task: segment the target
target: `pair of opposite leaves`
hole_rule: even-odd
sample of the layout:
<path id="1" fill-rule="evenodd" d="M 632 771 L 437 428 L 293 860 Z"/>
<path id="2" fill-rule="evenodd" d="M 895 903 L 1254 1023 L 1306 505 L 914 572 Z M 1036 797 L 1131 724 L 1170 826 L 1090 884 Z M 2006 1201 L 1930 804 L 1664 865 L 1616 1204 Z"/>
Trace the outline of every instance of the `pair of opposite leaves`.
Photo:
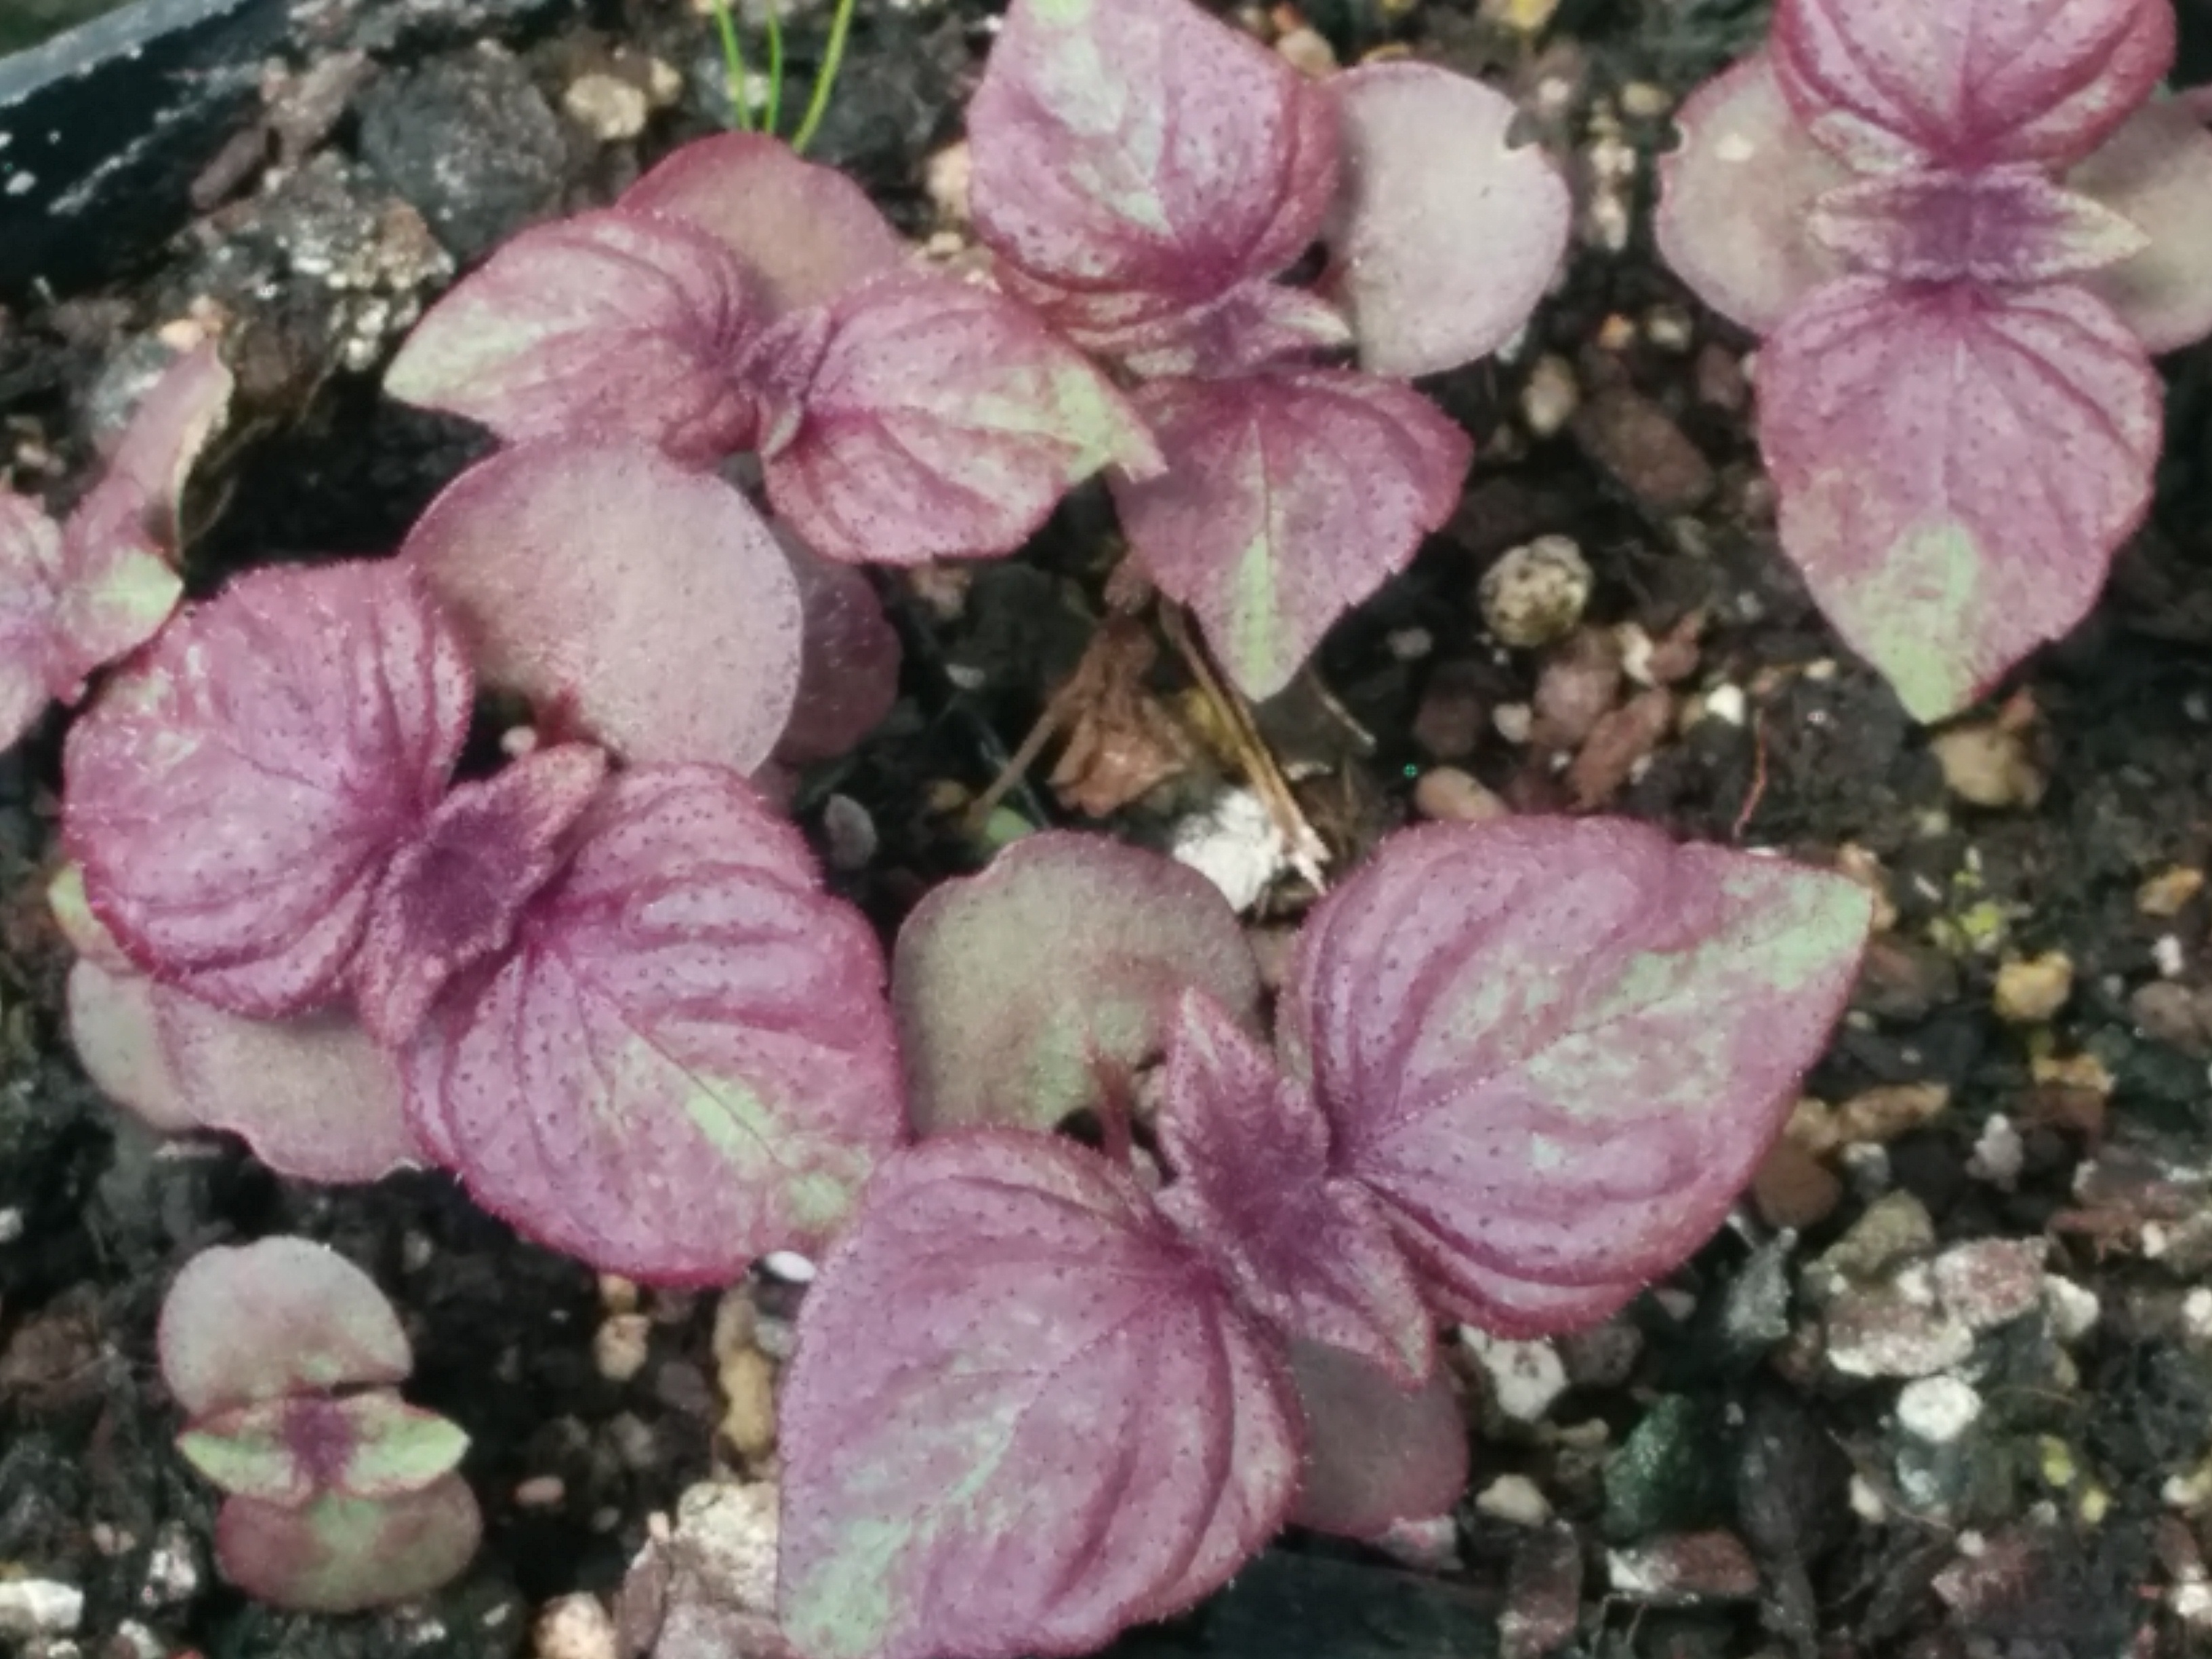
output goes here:
<path id="1" fill-rule="evenodd" d="M 996 257 L 994 288 L 924 272 L 853 182 L 758 137 L 721 137 L 682 150 L 607 210 L 521 234 L 454 291 L 417 327 L 386 380 L 395 396 L 477 418 L 512 442 L 617 430 L 700 465 L 757 450 L 769 505 L 811 548 L 831 559 L 901 563 L 1013 552 L 1070 486 L 1106 468 L 1137 560 L 1162 590 L 1192 606 L 1233 678 L 1256 697 L 1281 690 L 1333 621 L 1401 568 L 1453 507 L 1472 453 L 1467 436 L 1401 379 L 1455 367 L 1493 351 L 1528 319 L 1564 252 L 1571 205 L 1565 184 L 1539 149 L 1508 148 L 1512 104 L 1492 88 L 1425 64 L 1378 64 L 1316 82 L 1185 0 L 1016 0 L 968 113 L 975 228 Z M 1334 255 L 1316 293 L 1278 281 L 1318 238 Z M 1360 371 L 1323 362 L 1357 343 Z"/>
<path id="2" fill-rule="evenodd" d="M 884 1164 L 807 1297 L 782 1406 L 781 1619 L 807 1659 L 911 1659 L 1091 1651 L 1124 1625 L 1181 1610 L 1221 1583 L 1286 1519 L 1358 1533 L 1450 1503 L 1466 1453 L 1455 1403 L 1431 1378 L 1437 1316 L 1525 1335 L 1589 1323 L 1681 1261 L 1717 1224 L 1765 1147 L 1849 990 L 1870 914 L 1868 895 L 1844 878 L 1606 821 L 1533 820 L 1401 832 L 1305 921 L 1277 1007 L 1276 1056 L 1259 1043 L 1259 976 L 1227 907 L 1194 873 L 1122 845 L 1054 833 L 1016 843 L 982 876 L 933 891 L 901 931 L 893 980 L 921 1144 Z M 1164 1047 L 1157 1133 L 1169 1184 L 1043 1131 Z"/>
<path id="3" fill-rule="evenodd" d="M 1698 92 L 1680 113 L 1683 147 L 1668 161 L 1657 233 L 1666 258 L 1714 308 L 1766 337 L 1759 362 L 1759 441 L 1778 492 L 1781 538 L 1830 620 L 1925 721 L 1958 712 L 2027 652 L 2069 630 L 2093 605 L 2113 553 L 2148 512 L 2161 439 L 2161 386 L 2148 358 L 2212 332 L 2212 138 L 2189 102 L 2157 96 L 2176 51 L 2172 0 L 1779 0 L 1767 48 Z"/>

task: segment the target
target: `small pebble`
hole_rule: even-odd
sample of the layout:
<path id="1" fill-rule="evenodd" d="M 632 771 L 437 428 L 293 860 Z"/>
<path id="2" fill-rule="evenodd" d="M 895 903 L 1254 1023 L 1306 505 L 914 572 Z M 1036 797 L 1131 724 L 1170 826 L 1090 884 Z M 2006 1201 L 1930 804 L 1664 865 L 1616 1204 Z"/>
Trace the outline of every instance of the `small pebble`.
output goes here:
<path id="1" fill-rule="evenodd" d="M 24 1638 L 64 1635 L 76 1631 L 82 1617 L 84 1593 L 76 1587 L 54 1581 L 37 1578 L 0 1579 L 0 1634 Z"/>
<path id="2" fill-rule="evenodd" d="M 1553 534 L 1509 550 L 1484 574 L 1478 593 L 1484 624 L 1501 643 L 1516 648 L 1536 648 L 1564 637 L 1578 624 L 1591 592 L 1594 577 L 1577 544 L 1570 538 Z"/>
<path id="3" fill-rule="evenodd" d="M 648 1357 L 651 1320 L 642 1313 L 628 1313 L 611 1316 L 600 1325 L 593 1338 L 593 1358 L 599 1373 L 611 1382 L 625 1382 L 635 1377 L 643 1368 Z"/>
<path id="4" fill-rule="evenodd" d="M 1882 1146 L 1929 1121 L 1948 1108 L 1951 1096 L 1948 1086 L 1936 1082 L 1881 1085 L 1866 1091 L 1841 1103 L 1834 1115 L 1839 1139 L 1845 1144 L 1870 1143 Z"/>
<path id="5" fill-rule="evenodd" d="M 614 1620 L 594 1595 L 580 1593 L 563 1596 L 547 1604 L 532 1629 L 536 1659 L 619 1659 L 620 1647 Z"/>
<path id="6" fill-rule="evenodd" d="M 183 1606 L 198 1596 L 203 1582 L 198 1549 L 188 1528 L 174 1523 L 163 1527 L 155 1535 L 139 1594 L 140 1605 L 152 1610 Z"/>
<path id="7" fill-rule="evenodd" d="M 1309 79 L 1320 80 L 1334 73 L 1339 68 L 1335 54 L 1327 38 L 1309 26 L 1288 29 L 1273 43 L 1277 54 Z"/>
<path id="8" fill-rule="evenodd" d="M 1673 106 L 1673 95 L 1663 87 L 1648 81 L 1632 81 L 1620 89 L 1620 105 L 1623 114 L 1636 119 L 1656 119 L 1668 113 Z"/>
<path id="9" fill-rule="evenodd" d="M 634 140 L 644 131 L 651 111 L 647 93 L 623 78 L 602 72 L 585 73 L 568 87 L 562 96 L 563 108 L 571 118 L 603 143 Z"/>
<path id="10" fill-rule="evenodd" d="M 2161 976 L 2168 980 L 2179 978 L 2186 969 L 2186 954 L 2179 937 L 2170 933 L 2160 936 L 2153 945 L 2152 951 L 2154 963 Z"/>
<path id="11" fill-rule="evenodd" d="M 1956 1376 L 1941 1376 L 1917 1379 L 1907 1383 L 1899 1395 L 1896 1412 L 1899 1429 L 1912 1437 L 1932 1446 L 1954 1443 L 1979 1419 L 1984 1405 L 1980 1395 L 1972 1386 Z"/>
<path id="12" fill-rule="evenodd" d="M 2094 1291 L 2057 1275 L 2045 1275 L 2044 1281 L 2044 1295 L 2054 1335 L 2060 1343 L 2069 1345 L 2081 1341 L 2098 1323 L 2101 1310 L 2100 1297 Z"/>
<path id="13" fill-rule="evenodd" d="M 2025 1165 L 2026 1143 L 2009 1117 L 2003 1113 L 1993 1113 L 1986 1121 L 1970 1154 L 1966 1167 L 1969 1176 L 2008 1192 L 2015 1188 Z"/>
<path id="14" fill-rule="evenodd" d="M 1478 1512 L 1515 1526 L 1533 1528 L 1543 1525 L 1552 1516 L 1552 1505 L 1534 1482 L 1522 1474 L 1506 1474 L 1492 1481 L 1476 1496 L 1474 1503 Z"/>
<path id="15" fill-rule="evenodd" d="M 756 1348 L 744 1346 L 722 1357 L 718 1366 L 718 1380 L 726 1404 L 720 1426 L 721 1435 L 735 1450 L 750 1460 L 763 1457 L 775 1447 L 777 1431 L 775 1394 L 775 1363 Z"/>
<path id="16" fill-rule="evenodd" d="M 767 1273 L 787 1284 L 798 1285 L 811 1284 L 816 1277 L 817 1267 L 814 1261 L 799 1252 L 789 1250 L 779 1250 L 769 1253 L 760 1264 Z"/>
<path id="17" fill-rule="evenodd" d="M 1998 721 L 1951 728 L 1935 736 L 1929 744 L 1951 793 L 1973 805 L 1993 809 L 2035 806 L 2042 799 L 2047 780 L 2030 757 L 2025 734 Z"/>
<path id="18" fill-rule="evenodd" d="M 1989 1329 L 2026 1316 L 2042 1305 L 2045 1245 L 2044 1239 L 1984 1238 L 1954 1246 L 1936 1257 L 1931 1271 L 1934 1286 L 1945 1308 L 1976 1331 Z"/>
<path id="19" fill-rule="evenodd" d="M 1510 815 L 1510 809 L 1502 799 L 1466 772 L 1452 767 L 1436 767 L 1423 774 L 1414 787 L 1412 804 L 1421 817 L 1433 821 L 1479 823 L 1493 821 Z"/>
<path id="20" fill-rule="evenodd" d="M 925 175 L 925 191 L 936 210 L 940 224 L 966 225 L 971 218 L 972 154 L 964 138 L 933 153 L 927 160 Z"/>
<path id="21" fill-rule="evenodd" d="M 1547 440 L 1565 429 L 1581 405 L 1581 391 L 1572 366 L 1565 358 L 1555 354 L 1544 354 L 1534 364 L 1520 398 L 1522 418 L 1532 436 Z"/>
<path id="22" fill-rule="evenodd" d="M 514 1492 L 514 1500 L 518 1507 L 528 1510 L 548 1510 L 558 1507 L 564 1500 L 566 1493 L 565 1483 L 560 1476 L 549 1474 L 529 1478 L 518 1484 Z"/>
<path id="23" fill-rule="evenodd" d="M 1553 1345 L 1547 1340 L 1515 1341 L 1496 1337 L 1474 1328 L 1462 1326 L 1458 1332 L 1460 1341 L 1480 1364 L 1489 1382 L 1492 1400 L 1502 1414 L 1516 1422 L 1532 1423 L 1540 1420 L 1567 1385 L 1565 1368 Z"/>
<path id="24" fill-rule="evenodd" d="M 2034 957 L 2005 962 L 1997 972 L 1992 1000 L 1997 1017 L 2013 1024 L 2044 1024 L 2056 1015 L 2070 997 L 2074 975 L 2073 963 L 2064 952 L 2054 950 Z"/>
<path id="25" fill-rule="evenodd" d="M 1613 1592 L 1632 1601 L 1659 1606 L 1687 1607 L 1714 1601 L 1746 1601 L 1758 1596 L 1760 1583 L 1759 1571 L 1744 1544 L 1731 1533 L 1715 1531 L 1662 1537 L 1628 1549 L 1607 1552 L 1607 1581 Z"/>
<path id="26" fill-rule="evenodd" d="M 2206 878 L 2203 871 L 2189 866 L 2177 866 L 2148 878 L 2137 889 L 2136 907 L 2141 915 L 2155 919 L 2169 919 L 2179 914 L 2203 887 Z"/>

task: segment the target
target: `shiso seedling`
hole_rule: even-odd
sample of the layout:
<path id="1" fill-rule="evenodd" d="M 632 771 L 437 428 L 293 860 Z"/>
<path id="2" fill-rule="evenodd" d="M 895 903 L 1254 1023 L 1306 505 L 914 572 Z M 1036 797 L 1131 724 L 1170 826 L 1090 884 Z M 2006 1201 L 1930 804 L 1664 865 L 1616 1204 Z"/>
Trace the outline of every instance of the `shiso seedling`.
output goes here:
<path id="1" fill-rule="evenodd" d="M 1932 722 L 1962 709 L 2029 651 L 2072 629 L 2093 605 L 2114 552 L 2146 514 L 2161 441 L 2162 389 L 2149 357 L 2212 333 L 2212 137 L 2182 102 L 2158 94 L 2175 52 L 2169 0 L 2067 0 L 2027 7 L 2005 0 L 1780 0 L 1766 49 L 1711 82 L 1682 109 L 1683 145 L 1667 164 L 1658 238 L 1671 264 L 1716 309 L 1765 337 L 1759 359 L 1759 440 L 1778 494 L 1781 542 L 1838 632 L 1887 678 L 1912 715 Z"/>
<path id="2" fill-rule="evenodd" d="M 1245 978 L 1224 964 L 1243 946 L 1234 915 L 1164 859 L 1055 832 L 1019 844 L 983 875 L 939 890 L 895 953 L 896 995 L 934 1133 L 884 1163 L 805 1300 L 783 1404 L 782 1619 L 806 1659 L 994 1659 L 1091 1651 L 1127 1624 L 1181 1611 L 1220 1584 L 1286 1520 L 1364 1533 L 1447 1504 L 1466 1462 L 1464 1431 L 1437 1370 L 1434 1324 L 1444 1318 L 1525 1337 L 1601 1319 L 1686 1257 L 1717 1224 L 1772 1139 L 1849 993 L 1872 915 L 1869 896 L 1848 878 L 1746 853 L 1678 844 L 1629 822 L 1533 818 L 1401 832 L 1306 919 L 1267 1044 Z M 1139 1158 L 1126 1078 L 1157 1061 L 1150 1152 Z M 1040 1128 L 1077 1109 L 1109 1120 L 1101 1152 Z M 1127 951 L 1125 917 L 1178 916 L 1162 949 Z M 1036 962 L 1030 939 L 1042 914 L 1059 915 L 1060 966 Z M 1384 1421 L 1403 1438 L 1362 1464 Z"/>
<path id="3" fill-rule="evenodd" d="M 405 1404 L 396 1389 L 413 1369 L 410 1347 L 391 1306 L 367 1274 L 326 1248 L 300 1238 L 274 1237 L 241 1247 L 216 1247 L 197 1255 L 179 1274 L 162 1307 L 158 1338 L 163 1377 L 188 1419 L 177 1443 L 187 1462 L 228 1494 L 216 1522 L 216 1554 L 224 1577 L 259 1599 L 293 1610 L 341 1613 L 416 1598 L 448 1582 L 469 1565 L 482 1528 L 475 1499 L 458 1471 L 468 1437 L 449 1419 Z"/>

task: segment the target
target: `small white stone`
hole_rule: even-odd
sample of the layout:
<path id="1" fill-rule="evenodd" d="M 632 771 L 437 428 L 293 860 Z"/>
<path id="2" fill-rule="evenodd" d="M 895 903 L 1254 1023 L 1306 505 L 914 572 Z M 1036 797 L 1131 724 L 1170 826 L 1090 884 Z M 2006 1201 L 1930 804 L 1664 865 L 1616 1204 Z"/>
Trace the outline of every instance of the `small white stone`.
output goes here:
<path id="1" fill-rule="evenodd" d="M 164 1608 L 183 1605 L 196 1597 L 203 1580 L 198 1553 L 190 1532 L 181 1525 L 166 1526 L 157 1534 L 149 1553 L 139 1601 L 147 1608 Z"/>
<path id="2" fill-rule="evenodd" d="M 2095 1291 L 2058 1275 L 2045 1275 L 2044 1281 L 2044 1294 L 2054 1334 L 2062 1344 L 2070 1345 L 2081 1340 L 2095 1327 L 2100 1316 L 2100 1301 Z"/>
<path id="3" fill-rule="evenodd" d="M 1564 429 L 1579 409 L 1581 393 L 1573 368 L 1565 357 L 1548 353 L 1536 361 L 1521 395 L 1522 418 L 1533 436 L 1547 440 Z"/>
<path id="4" fill-rule="evenodd" d="M 610 1381 L 619 1382 L 631 1381 L 643 1368 L 648 1358 L 651 1320 L 642 1313 L 627 1313 L 612 1316 L 601 1324 L 593 1339 L 593 1357 L 599 1373 Z"/>
<path id="5" fill-rule="evenodd" d="M 593 1595 L 580 1593 L 562 1597 L 548 1604 L 538 1618 L 533 1633 L 536 1659 L 618 1659 L 620 1647 L 616 1625 L 605 1608 Z"/>
<path id="6" fill-rule="evenodd" d="M 811 1284 L 817 1273 L 817 1265 L 806 1256 L 791 1249 L 771 1252 L 763 1259 L 762 1266 L 770 1275 L 788 1284 Z"/>
<path id="7" fill-rule="evenodd" d="M 697 1575 L 711 1599 L 739 1609 L 769 1611 L 775 1607 L 779 1533 L 779 1489 L 774 1482 L 707 1481 L 689 1487 L 679 1498 L 672 1547 L 684 1565 Z"/>
<path id="8" fill-rule="evenodd" d="M 1262 798 L 1246 787 L 1224 790 L 1206 810 L 1179 821 L 1171 836 L 1170 851 L 1174 859 L 1208 878 L 1239 913 L 1249 909 L 1289 867 L 1288 848 Z"/>
<path id="9" fill-rule="evenodd" d="M 1849 1502 L 1854 1514 L 1869 1525 L 1880 1525 L 1887 1520 L 1888 1513 L 1887 1501 L 1878 1489 L 1863 1475 L 1854 1473 L 1849 1481 Z"/>
<path id="10" fill-rule="evenodd" d="M 168 1652 L 166 1644 L 144 1625 L 134 1620 L 125 1620 L 117 1626 L 112 1652 L 116 1659 L 123 1659 L 127 1653 L 128 1659 L 164 1659 Z"/>
<path id="11" fill-rule="evenodd" d="M 1497 1479 L 1478 1493 L 1474 1504 L 1480 1513 L 1516 1526 L 1532 1528 L 1545 1524 L 1553 1514 L 1551 1504 L 1533 1480 L 1521 1474 L 1506 1474 Z"/>
<path id="12" fill-rule="evenodd" d="M 2160 936 L 2154 943 L 2153 948 L 2154 961 L 2161 976 L 2170 979 L 2179 977 L 2185 970 L 2186 962 L 2184 947 L 2177 936 L 2169 933 Z"/>
<path id="13" fill-rule="evenodd" d="M 1970 1176 L 2008 1191 L 2014 1189 L 2024 1166 L 2025 1143 L 2008 1115 L 1996 1112 L 1987 1120 L 1975 1144 L 1966 1166 Z"/>
<path id="14" fill-rule="evenodd" d="M 1564 1365 L 1555 1348 L 1549 1340 L 1514 1341 L 1492 1336 L 1473 1327 L 1462 1326 L 1458 1338 L 1480 1365 L 1491 1384 L 1492 1396 L 1501 1413 L 1514 1420 L 1530 1424 L 1540 1420 L 1568 1384 Z"/>
<path id="15" fill-rule="evenodd" d="M 0 1209 L 0 1245 L 15 1243 L 22 1237 L 26 1224 L 23 1211 L 16 1207 Z"/>
<path id="16" fill-rule="evenodd" d="M 1899 1425 L 1908 1436 L 1932 1446 L 1954 1443 L 1978 1419 L 1984 1407 L 1980 1395 L 1969 1384 L 1956 1376 L 1939 1376 L 1912 1380 L 1900 1391 L 1896 1409 Z"/>
<path id="17" fill-rule="evenodd" d="M 27 1578 L 0 1581 L 0 1634 L 21 1637 L 54 1636 L 75 1632 L 82 1616 L 84 1595 L 79 1588 L 53 1581 Z"/>
<path id="18" fill-rule="evenodd" d="M 1534 716 L 1532 708 L 1527 703 L 1508 703 L 1498 706 L 1492 712 L 1492 720 L 1494 727 L 1507 742 L 1518 745 L 1527 744 L 1532 734 Z"/>
<path id="19" fill-rule="evenodd" d="M 2169 1605 L 2176 1617 L 2187 1625 L 2198 1629 L 2212 1629 L 2212 1586 L 2200 1580 L 2177 1584 L 2169 1593 Z"/>
<path id="20" fill-rule="evenodd" d="M 2189 1340 L 2200 1343 L 2212 1341 L 2212 1288 L 2198 1287 L 2189 1291 L 2183 1300 L 2181 1310 L 2183 1334 Z"/>
<path id="21" fill-rule="evenodd" d="M 1747 714 L 1747 696 L 1743 687 L 1732 684 L 1723 684 L 1705 695 L 1703 703 L 1705 716 L 1739 728 L 1745 725 Z"/>

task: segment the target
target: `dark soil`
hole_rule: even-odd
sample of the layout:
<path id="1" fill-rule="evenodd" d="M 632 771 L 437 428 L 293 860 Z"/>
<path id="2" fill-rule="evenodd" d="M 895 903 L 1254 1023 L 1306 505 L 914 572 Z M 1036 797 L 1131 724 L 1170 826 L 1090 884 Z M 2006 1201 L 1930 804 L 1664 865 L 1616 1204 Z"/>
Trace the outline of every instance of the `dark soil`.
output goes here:
<path id="1" fill-rule="evenodd" d="M 1345 60 L 1395 40 L 1514 87 L 1576 179 L 1592 230 L 1522 347 L 1433 387 L 1483 448 L 1460 514 L 1412 571 L 1333 635 L 1311 678 L 1260 713 L 1262 732 L 1340 866 L 1415 811 L 1603 805 L 1694 835 L 1851 863 L 1895 909 L 1812 1097 L 1746 1210 L 1684 1273 L 1601 1331 L 1555 1345 L 1560 1392 L 1526 1411 L 1473 1351 L 1458 1354 L 1478 1434 L 1474 1485 L 1453 1527 L 1376 1550 L 1292 1537 L 1216 1607 L 1129 1646 L 1146 1654 L 1710 1656 L 2179 1655 L 2212 1640 L 2202 1559 L 2212 1544 L 2212 351 L 2175 358 L 2161 501 L 2092 621 L 2024 672 L 1947 757 L 1833 641 L 1780 557 L 1750 430 L 1744 339 L 1700 311 L 1649 252 L 1650 171 L 1671 101 L 1764 28 L 1752 0 L 1567 0 L 1536 42 L 1478 20 L 1471 0 L 1317 0 L 1307 14 Z M 524 1243 L 431 1176 L 334 1192 L 276 1180 L 228 1144 L 159 1144 L 92 1092 L 68 1051 L 58 1006 L 65 952 L 44 918 L 63 719 L 0 761 L 0 1577 L 82 1589 L 75 1630 L 16 1639 L 48 1656 L 477 1656 L 527 1651 L 541 1604 L 579 1590 L 611 1596 L 686 1487 L 717 1469 L 771 1474 L 720 1437 L 714 1297 L 649 1296 L 646 1363 L 617 1380 L 594 1343 L 628 1291 Z M 204 592 L 249 561 L 383 550 L 482 445 L 467 431 L 382 401 L 375 374 L 425 300 L 519 224 L 605 198 L 720 112 L 710 27 L 684 5 L 501 0 L 316 0 L 301 5 L 266 118 L 204 173 L 195 224 L 108 283 L 0 311 L 0 396 L 17 486 L 69 497 L 96 431 L 144 386 L 179 319 L 222 321 L 243 408 L 196 498 L 191 581 Z M 475 1568 L 424 1607 L 335 1622 L 272 1614 L 224 1589 L 209 1563 L 210 1493 L 177 1459 L 150 1337 L 167 1281 L 201 1247 L 284 1231 L 328 1240 L 372 1272 L 403 1310 L 420 1356 L 412 1395 L 465 1425 L 489 1534 Z M 988 852 L 960 810 L 991 782 L 1097 631 L 1114 547 L 1103 501 L 1079 496 L 1020 562 L 885 585 L 909 653 L 904 698 L 859 753 L 803 781 L 797 810 L 887 931 L 927 884 Z M 957 234 L 924 186 L 990 39 L 978 0 L 867 7 L 817 158 L 851 166 L 906 230 Z M 1006 799 L 1026 822 L 1094 823 L 1158 843 L 1237 772 L 1171 649 L 1084 714 L 1108 757 L 1050 776 L 1060 747 Z M 1972 1329 L 1971 1358 L 1932 1369 L 1973 1389 L 1979 1416 L 1940 1443 L 1899 1419 L 1902 1379 L 1838 1364 L 1844 1324 L 1901 1342 L 1913 1262 L 1976 1241 L 2018 1241 L 2026 1300 L 1944 1307 Z M 1504 652 L 1482 632 L 1478 579 L 1506 552 L 1547 534 L 1571 538 L 1596 577 L 1582 634 L 1543 652 Z M 563 111 L 567 89 L 598 72 L 663 98 L 639 137 L 607 139 Z M 2071 967 L 2063 1006 L 2000 1016 L 1999 971 L 2056 952 Z M 1624 624 L 1660 644 L 1656 688 L 1611 666 Z M 1276 931 L 1311 895 L 1279 882 L 1255 927 Z M 1537 1525 L 1519 1488 L 1474 1499 L 1506 1475 L 1526 1477 L 1558 1520 Z M 800 73 L 820 49 L 820 9 L 793 27 Z M 1603 246 L 1608 202 L 1626 212 L 1626 246 Z"/>

